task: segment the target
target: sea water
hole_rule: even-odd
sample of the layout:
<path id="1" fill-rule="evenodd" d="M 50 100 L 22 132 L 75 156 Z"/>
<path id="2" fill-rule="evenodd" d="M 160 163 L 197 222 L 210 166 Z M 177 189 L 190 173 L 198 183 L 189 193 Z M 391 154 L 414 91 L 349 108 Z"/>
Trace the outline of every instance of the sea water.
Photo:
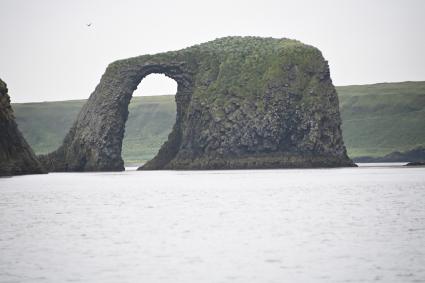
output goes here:
<path id="1" fill-rule="evenodd" d="M 262 282 L 425 282 L 425 167 L 373 166 L 355 168 L 323 169 L 201 171 L 130 171 L 115 173 L 54 173 L 46 175 L 33 175 L 0 179 L 0 282 L 185 282 Z"/>

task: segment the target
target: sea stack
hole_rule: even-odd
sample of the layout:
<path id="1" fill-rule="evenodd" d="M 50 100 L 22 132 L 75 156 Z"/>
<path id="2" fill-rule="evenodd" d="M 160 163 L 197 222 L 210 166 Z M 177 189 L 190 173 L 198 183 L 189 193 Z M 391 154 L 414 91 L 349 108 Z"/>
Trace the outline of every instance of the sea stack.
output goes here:
<path id="1" fill-rule="evenodd" d="M 34 154 L 34 153 L 22 135 L 17 126 L 10 103 L 10 99 L 6 83 L 0 79 L 0 176 L 20 175 L 27 174 L 33 174 L 44 173 L 44 170 Z"/>
<path id="2" fill-rule="evenodd" d="M 179 86 L 176 96 L 177 113 L 176 121 L 167 141 L 156 156 L 139 169 L 149 170 L 170 169 L 241 169 L 333 167 L 356 166 L 347 156 L 342 136 L 338 98 L 330 76 L 328 64 L 318 49 L 295 40 L 253 37 L 226 37 L 180 50 L 152 55 L 144 55 L 114 62 L 108 66 L 98 85 L 83 108 L 61 147 L 53 153 L 42 157 L 43 164 L 52 171 L 109 171 L 124 170 L 121 150 L 130 99 L 141 80 L 150 73 L 161 73 L 175 80 Z"/>

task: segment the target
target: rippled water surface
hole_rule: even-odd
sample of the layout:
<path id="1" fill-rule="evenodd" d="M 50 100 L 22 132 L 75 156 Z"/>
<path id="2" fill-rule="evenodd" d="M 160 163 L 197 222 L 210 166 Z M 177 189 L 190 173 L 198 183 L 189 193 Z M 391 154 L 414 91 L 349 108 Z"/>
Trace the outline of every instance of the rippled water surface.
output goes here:
<path id="1" fill-rule="evenodd" d="M 6 178 L 0 179 L 0 282 L 184 282 L 261 282 L 425 282 L 425 168 L 387 167 L 362 167 L 358 168 L 302 170 L 189 171 L 128 172 L 116 173 L 62 173 Z"/>

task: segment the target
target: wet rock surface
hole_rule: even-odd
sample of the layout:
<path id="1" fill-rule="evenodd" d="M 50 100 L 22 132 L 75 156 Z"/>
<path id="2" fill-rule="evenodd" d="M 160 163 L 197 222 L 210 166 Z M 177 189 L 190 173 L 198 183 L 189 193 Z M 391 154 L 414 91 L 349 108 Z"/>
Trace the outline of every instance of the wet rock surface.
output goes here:
<path id="1" fill-rule="evenodd" d="M 34 154 L 32 150 L 23 137 L 17 126 L 10 103 L 10 99 L 6 83 L 0 79 L 0 176 L 31 174 L 43 173 L 44 171 L 41 165 Z"/>
<path id="2" fill-rule="evenodd" d="M 167 141 L 153 159 L 140 168 L 146 170 L 169 169 L 215 169 L 337 167 L 355 165 L 347 156 L 341 133 L 341 122 L 338 104 L 338 98 L 330 77 L 328 65 L 319 50 L 294 40 L 250 37 L 226 37 L 177 51 L 148 55 L 117 61 L 109 65 L 100 82 L 79 114 L 77 119 L 60 148 L 54 152 L 40 157 L 45 167 L 52 171 L 105 171 L 124 170 L 124 165 L 121 156 L 121 149 L 129 103 L 133 92 L 144 77 L 152 73 L 162 73 L 175 80 L 179 86 L 176 96 L 177 113 L 176 122 Z"/>

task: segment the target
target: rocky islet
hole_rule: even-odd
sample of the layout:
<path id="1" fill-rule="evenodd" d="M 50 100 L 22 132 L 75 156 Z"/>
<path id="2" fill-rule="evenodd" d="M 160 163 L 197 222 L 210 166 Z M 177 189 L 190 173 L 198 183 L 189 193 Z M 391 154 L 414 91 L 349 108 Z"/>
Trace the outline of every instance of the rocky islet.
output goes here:
<path id="1" fill-rule="evenodd" d="M 318 49 L 295 40 L 252 37 L 226 37 L 181 50 L 151 55 L 144 55 L 114 62 L 108 66 L 100 82 L 79 114 L 75 123 L 65 138 L 63 145 L 53 152 L 39 158 L 49 171 L 109 171 L 124 170 L 121 150 L 129 103 L 133 92 L 144 77 L 152 73 L 162 73 L 175 80 L 179 86 L 176 96 L 177 113 L 176 122 L 168 139 L 155 157 L 140 169 L 148 170 L 169 169 L 220 169 L 329 167 L 356 166 L 347 156 L 341 133 L 341 122 L 337 94 L 331 80 L 328 65 Z"/>
<path id="2" fill-rule="evenodd" d="M 34 153 L 19 130 L 15 121 L 15 118 L 10 103 L 10 98 L 8 94 L 8 89 L 6 83 L 0 79 L 0 176 L 46 173 L 37 159 Z"/>

